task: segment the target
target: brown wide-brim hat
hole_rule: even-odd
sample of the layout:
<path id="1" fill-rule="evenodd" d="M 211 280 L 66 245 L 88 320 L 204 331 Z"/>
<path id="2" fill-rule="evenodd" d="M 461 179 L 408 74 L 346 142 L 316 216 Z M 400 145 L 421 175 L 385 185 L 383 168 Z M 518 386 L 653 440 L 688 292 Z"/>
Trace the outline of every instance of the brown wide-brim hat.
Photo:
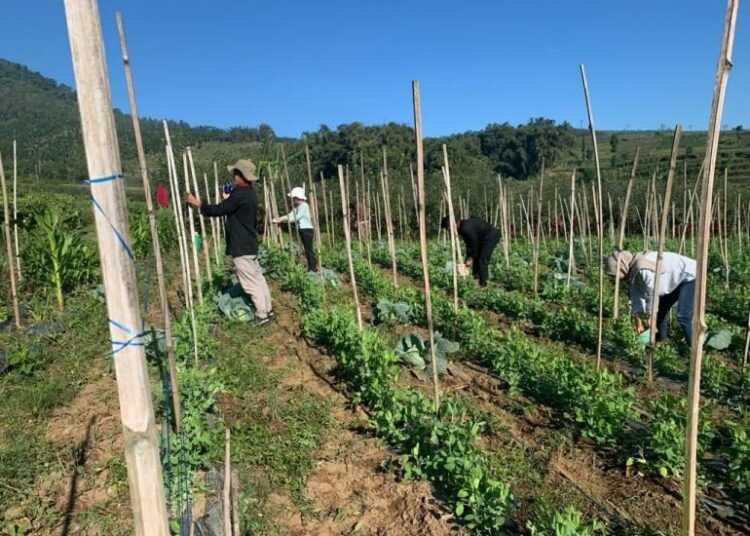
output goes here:
<path id="1" fill-rule="evenodd" d="M 251 160 L 247 159 L 240 159 L 235 163 L 231 165 L 227 166 L 227 170 L 231 173 L 236 169 L 240 171 L 247 182 L 254 182 L 258 180 L 258 176 L 256 174 L 256 166 Z"/>

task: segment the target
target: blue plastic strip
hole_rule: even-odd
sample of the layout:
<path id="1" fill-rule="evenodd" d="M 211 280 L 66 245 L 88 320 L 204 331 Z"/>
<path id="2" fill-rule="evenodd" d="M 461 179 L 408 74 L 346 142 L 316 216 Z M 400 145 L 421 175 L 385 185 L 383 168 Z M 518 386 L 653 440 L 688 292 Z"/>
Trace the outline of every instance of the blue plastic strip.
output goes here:
<path id="1" fill-rule="evenodd" d="M 112 340 L 111 342 L 113 346 L 119 346 L 119 348 L 113 348 L 112 353 L 113 357 L 118 353 L 128 347 L 135 346 L 145 346 L 145 343 L 138 340 L 142 337 L 149 333 L 144 331 L 125 341 L 120 341 Z"/>
<path id="2" fill-rule="evenodd" d="M 91 199 L 93 203 L 96 208 L 104 217 L 109 224 L 113 231 L 116 237 L 132 261 L 134 259 L 134 255 L 129 245 L 125 239 L 122 235 L 112 223 L 103 209 L 92 195 Z"/>
<path id="3" fill-rule="evenodd" d="M 134 331 L 125 325 L 114 320 L 110 319 L 109 322 L 116 327 L 127 333 L 131 333 Z"/>
<path id="4" fill-rule="evenodd" d="M 123 173 L 119 173 L 113 175 L 84 180 L 82 182 L 89 185 L 105 183 L 114 181 L 123 177 Z"/>

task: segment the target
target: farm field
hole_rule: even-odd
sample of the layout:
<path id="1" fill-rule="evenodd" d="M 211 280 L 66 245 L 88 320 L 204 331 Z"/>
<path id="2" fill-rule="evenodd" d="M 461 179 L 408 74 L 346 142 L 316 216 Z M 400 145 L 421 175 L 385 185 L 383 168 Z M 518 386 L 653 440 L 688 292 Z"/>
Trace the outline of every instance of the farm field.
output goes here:
<path id="1" fill-rule="evenodd" d="M 229 11 L 188 1 L 175 11 L 129 3 L 135 32 L 126 34 L 123 13 L 105 0 L 65 0 L 37 19 L 46 47 L 1 19 L 0 28 L 17 49 L 1 49 L 0 70 L 0 536 L 511 536 L 737 536 L 750 534 L 750 141 L 729 75 L 746 50 L 737 38 L 739 0 L 726 0 L 726 12 L 695 3 L 668 14 L 660 5 L 642 7 L 650 19 L 695 23 L 690 32 L 641 25 L 644 36 L 633 43 L 634 27 L 618 6 L 505 5 L 481 2 L 446 12 L 433 5 L 392 7 L 387 16 L 362 6 L 236 5 Z M 621 89 L 637 58 L 650 86 Z M 10 0 L 9 19 L 26 20 L 28 7 Z M 502 79 L 483 59 L 502 52 Z M 681 65 L 650 41 L 691 58 Z M 138 111 L 147 110 L 188 119 L 158 119 Z M 66 83 L 30 70 L 37 63 Z M 704 32 L 722 37 L 709 48 Z M 607 129 L 596 129 L 600 109 Z M 560 63 L 578 67 L 561 75 Z"/>

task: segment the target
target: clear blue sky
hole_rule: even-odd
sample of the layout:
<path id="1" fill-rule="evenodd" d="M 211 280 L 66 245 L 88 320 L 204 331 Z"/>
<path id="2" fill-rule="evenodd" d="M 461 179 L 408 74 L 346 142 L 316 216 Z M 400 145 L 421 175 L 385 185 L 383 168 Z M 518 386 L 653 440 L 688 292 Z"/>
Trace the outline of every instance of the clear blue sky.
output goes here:
<path id="1" fill-rule="evenodd" d="M 410 80 L 421 80 L 425 134 L 436 135 L 481 128 L 490 122 L 520 123 L 536 115 L 580 125 L 586 116 L 577 64 L 586 64 L 598 128 L 652 128 L 681 122 L 686 128 L 705 129 L 726 4 L 725 0 L 399 0 L 278 0 L 258 2 L 243 0 L 100 0 L 115 106 L 128 109 L 114 21 L 114 10 L 123 10 L 142 115 L 218 126 L 271 124 L 279 135 L 296 135 L 304 131 L 354 121 L 373 123 L 411 121 Z M 72 86 L 73 80 L 62 0 L 3 0 L 0 21 L 0 55 Z M 750 126 L 750 28 L 745 4 L 740 9 L 734 58 L 735 67 L 730 80 L 723 124 Z"/>

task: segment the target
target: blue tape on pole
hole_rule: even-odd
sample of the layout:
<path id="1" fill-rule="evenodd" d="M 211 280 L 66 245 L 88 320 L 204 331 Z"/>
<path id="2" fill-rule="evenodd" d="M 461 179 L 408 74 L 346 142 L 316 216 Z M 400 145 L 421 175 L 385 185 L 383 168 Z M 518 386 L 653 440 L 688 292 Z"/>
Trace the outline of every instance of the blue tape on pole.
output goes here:
<path id="1" fill-rule="evenodd" d="M 131 333 L 134 331 L 127 326 L 121 323 L 111 319 L 109 319 L 109 322 L 113 325 L 121 330 L 126 332 L 127 333 Z"/>
<path id="2" fill-rule="evenodd" d="M 134 259 L 134 255 L 129 245 L 122 234 L 118 230 L 113 224 L 101 206 L 92 195 L 91 200 L 96 208 L 102 215 L 109 224 L 113 231 L 116 237 L 132 261 Z"/>
<path id="3" fill-rule="evenodd" d="M 113 346 L 112 355 L 113 357 L 120 352 L 125 349 L 129 347 L 138 346 L 145 346 L 145 342 L 138 340 L 142 337 L 148 334 L 148 332 L 144 331 L 125 341 L 112 340 L 111 343 Z M 119 346 L 119 348 L 114 348 L 114 346 Z"/>
<path id="4" fill-rule="evenodd" d="M 114 181 L 123 177 L 122 172 L 117 174 L 84 180 L 82 182 L 89 185 L 105 183 Z"/>

